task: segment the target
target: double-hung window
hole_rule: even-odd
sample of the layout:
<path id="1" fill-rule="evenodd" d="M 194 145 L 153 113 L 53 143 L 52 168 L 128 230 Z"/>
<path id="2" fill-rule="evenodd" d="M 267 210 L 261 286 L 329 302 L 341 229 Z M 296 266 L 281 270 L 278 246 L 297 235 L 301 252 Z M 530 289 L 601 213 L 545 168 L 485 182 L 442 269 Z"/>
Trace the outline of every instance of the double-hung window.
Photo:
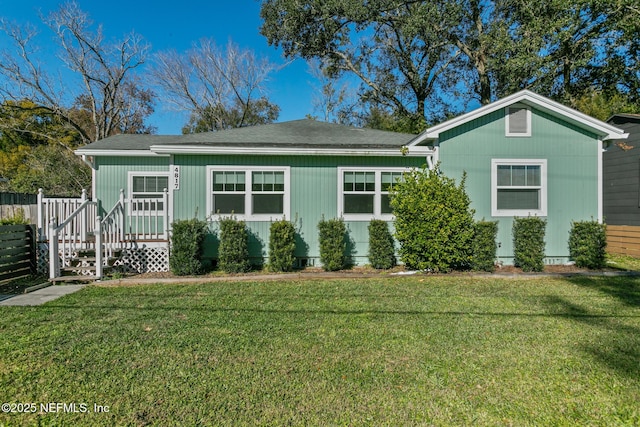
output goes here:
<path id="1" fill-rule="evenodd" d="M 392 211 L 389 199 L 389 193 L 392 187 L 403 175 L 406 169 L 362 169 L 338 168 L 339 191 L 338 204 L 339 215 L 351 220 L 368 220 L 372 218 L 392 219 Z"/>
<path id="2" fill-rule="evenodd" d="M 528 159 L 493 159 L 492 164 L 492 216 L 526 216 L 530 215 L 547 216 L 547 191 L 546 160 Z"/>
<path id="3" fill-rule="evenodd" d="M 212 212 L 223 214 L 232 214 L 245 215 L 246 183 L 246 171 L 214 171 L 212 176 L 213 204 Z"/>
<path id="4" fill-rule="evenodd" d="M 163 193 L 165 189 L 168 189 L 168 184 L 169 178 L 168 174 L 146 173 L 138 173 L 134 172 L 129 174 L 129 181 L 130 195 L 132 199 L 131 208 L 132 213 L 153 212 L 159 213 L 164 211 Z"/>
<path id="5" fill-rule="evenodd" d="M 375 172 L 371 171 L 343 171 L 343 213 L 347 215 L 350 214 L 368 214 L 370 215 L 375 213 L 374 202 L 376 193 Z"/>
<path id="6" fill-rule="evenodd" d="M 252 189 L 252 198 L 253 214 L 271 214 L 280 215 L 284 214 L 284 199 L 285 187 L 284 185 L 285 175 L 284 171 L 251 171 Z"/>
<path id="7" fill-rule="evenodd" d="M 208 168 L 209 212 L 213 215 L 233 215 L 242 219 L 253 220 L 268 220 L 273 218 L 289 216 L 289 168 L 245 167 L 216 167 L 212 166 Z"/>

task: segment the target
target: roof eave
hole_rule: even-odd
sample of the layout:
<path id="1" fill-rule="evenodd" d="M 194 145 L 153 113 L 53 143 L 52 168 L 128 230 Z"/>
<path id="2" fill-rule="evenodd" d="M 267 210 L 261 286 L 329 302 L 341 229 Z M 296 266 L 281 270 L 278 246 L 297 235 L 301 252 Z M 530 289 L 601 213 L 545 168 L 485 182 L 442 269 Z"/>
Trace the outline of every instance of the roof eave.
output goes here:
<path id="1" fill-rule="evenodd" d="M 248 155 L 252 154 L 265 155 L 282 155 L 286 156 L 301 155 L 311 156 L 316 155 L 368 156 L 381 156 L 386 157 L 391 156 L 395 157 L 403 155 L 412 156 L 421 156 L 432 154 L 433 150 L 422 147 L 412 147 L 403 153 L 402 148 L 378 149 L 350 149 L 328 148 L 284 148 L 262 147 L 222 147 L 200 146 L 170 145 L 157 145 L 151 147 L 151 151 L 158 154 L 170 155 L 171 154 L 210 154 L 233 155 Z"/>
<path id="2" fill-rule="evenodd" d="M 615 139 L 625 139 L 629 136 L 623 130 L 591 117 L 583 113 L 542 96 L 528 90 L 523 90 L 477 109 L 432 127 L 426 130 L 407 144 L 411 147 L 426 141 L 435 140 L 439 138 L 441 133 L 449 130 L 475 119 L 507 107 L 516 103 L 524 103 L 549 113 L 555 116 L 559 116 L 570 122 L 582 128 L 588 129 L 598 135 L 602 140 Z"/>
<path id="3" fill-rule="evenodd" d="M 168 157 L 169 154 L 160 153 L 156 153 L 149 150 L 139 150 L 97 149 L 83 149 L 81 148 L 74 151 L 75 154 L 79 156 L 85 155 L 88 156 L 116 156 L 139 157 Z"/>

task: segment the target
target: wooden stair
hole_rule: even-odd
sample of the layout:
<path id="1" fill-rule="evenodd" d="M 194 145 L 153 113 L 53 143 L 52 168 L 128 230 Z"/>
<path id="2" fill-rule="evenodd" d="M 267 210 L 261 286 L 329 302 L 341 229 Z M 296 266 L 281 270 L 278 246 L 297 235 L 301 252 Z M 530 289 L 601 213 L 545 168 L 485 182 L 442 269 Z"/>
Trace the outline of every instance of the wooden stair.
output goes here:
<path id="1" fill-rule="evenodd" d="M 96 262 L 95 249 L 78 251 L 78 256 L 70 261 L 70 266 L 60 268 L 60 276 L 48 280 L 53 283 L 60 282 L 92 282 L 96 280 Z M 116 257 L 109 258 L 107 266 L 103 267 L 103 271 L 106 272 L 111 268 L 120 257 L 122 253 L 118 252 Z"/>

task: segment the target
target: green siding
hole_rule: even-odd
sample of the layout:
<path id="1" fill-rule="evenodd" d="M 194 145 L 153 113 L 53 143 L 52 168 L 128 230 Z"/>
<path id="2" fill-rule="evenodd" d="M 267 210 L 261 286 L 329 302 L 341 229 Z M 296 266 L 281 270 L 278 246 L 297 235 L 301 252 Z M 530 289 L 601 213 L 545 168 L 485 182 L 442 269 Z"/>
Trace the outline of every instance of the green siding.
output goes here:
<path id="1" fill-rule="evenodd" d="M 296 221 L 299 234 L 296 256 L 303 258 L 316 258 L 315 264 L 319 255 L 317 225 L 323 215 L 326 219 L 337 217 L 337 203 L 338 167 L 421 167 L 427 159 L 411 157 L 368 157 L 292 156 L 219 156 L 197 155 L 174 155 L 174 164 L 180 166 L 180 189 L 174 192 L 174 213 L 176 219 L 191 218 L 195 215 L 203 220 L 206 216 L 207 185 L 206 166 L 289 166 L 291 183 L 291 220 Z M 352 252 L 354 262 L 361 264 L 367 263 L 368 241 L 368 222 L 346 221 L 350 239 L 354 244 Z M 267 257 L 270 222 L 247 222 L 250 230 L 250 257 Z M 206 257 L 215 257 L 217 246 L 215 239 L 211 238 L 207 242 Z M 212 230 L 218 229 L 214 222 Z"/>
<path id="2" fill-rule="evenodd" d="M 169 172 L 170 157 L 104 157 L 100 156 L 95 158 L 96 168 L 96 193 L 100 203 L 100 207 L 102 214 L 109 210 L 114 206 L 118 199 L 120 190 L 123 189 L 125 193 L 129 191 L 128 186 L 128 172 Z"/>
<path id="3" fill-rule="evenodd" d="M 547 218 L 546 247 L 547 263 L 567 261 L 568 253 L 567 241 L 571 221 L 592 219 L 598 217 L 598 138 L 541 111 L 532 109 L 532 137 L 505 137 L 504 110 L 500 110 L 460 126 L 441 135 L 440 142 L 440 156 L 441 168 L 446 175 L 459 180 L 465 170 L 467 174 L 466 186 L 477 219 L 498 220 L 499 224 L 498 240 L 500 244 L 497 255 L 506 263 L 512 263 L 513 250 L 512 239 L 512 217 L 491 217 L 491 159 L 547 159 Z"/>

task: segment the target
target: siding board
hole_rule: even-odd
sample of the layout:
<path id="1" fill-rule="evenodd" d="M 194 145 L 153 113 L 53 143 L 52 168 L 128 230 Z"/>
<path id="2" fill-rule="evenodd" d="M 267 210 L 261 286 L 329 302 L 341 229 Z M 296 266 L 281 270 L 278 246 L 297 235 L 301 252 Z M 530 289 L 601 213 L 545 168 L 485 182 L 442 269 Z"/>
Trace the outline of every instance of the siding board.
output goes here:
<path id="1" fill-rule="evenodd" d="M 627 147 L 635 147 L 629 150 L 623 150 L 615 142 L 608 147 L 603 156 L 603 187 L 604 215 L 608 225 L 629 225 L 640 226 L 640 123 L 635 119 L 614 116 L 612 120 L 614 125 L 620 127 L 629 133 L 629 138 L 624 142 Z"/>
<path id="2" fill-rule="evenodd" d="M 508 264 L 513 263 L 512 217 L 492 217 L 491 204 L 491 159 L 547 159 L 547 197 L 548 207 L 546 239 L 546 256 L 558 260 L 568 260 L 567 240 L 571 221 L 586 220 L 598 217 L 598 145 L 596 136 L 532 107 L 532 135 L 528 137 L 505 137 L 504 110 L 499 110 L 444 133 L 440 139 L 440 157 L 442 170 L 446 175 L 459 181 L 463 173 L 467 173 L 466 187 L 477 219 L 498 220 L 498 258 Z"/>
<path id="3" fill-rule="evenodd" d="M 139 172 L 169 172 L 170 157 L 134 157 L 98 156 L 95 161 L 97 170 L 95 175 L 96 183 L 96 191 L 99 202 L 99 209 L 100 215 L 106 214 L 115 204 L 118 201 L 120 189 L 125 189 L 125 196 L 128 196 L 128 172 L 132 171 Z"/>
<path id="4" fill-rule="evenodd" d="M 291 220 L 295 223 L 298 230 L 296 256 L 300 258 L 319 258 L 319 247 L 317 237 L 317 225 L 323 216 L 328 219 L 337 217 L 338 185 L 337 167 L 353 166 L 366 168 L 385 167 L 421 167 L 427 160 L 413 157 L 368 157 L 310 156 L 248 156 L 174 155 L 174 164 L 180 165 L 181 177 L 180 190 L 174 192 L 174 207 L 175 219 L 199 218 L 204 219 L 208 217 L 206 202 L 207 166 L 289 166 L 291 173 Z M 355 264 L 367 263 L 368 241 L 367 221 L 347 221 L 346 225 L 348 229 L 350 238 L 355 244 L 353 256 Z M 250 256 L 255 259 L 268 256 L 269 227 L 270 222 L 247 222 L 251 235 L 249 241 Z M 206 244 L 205 257 L 214 258 L 217 253 L 216 237 L 211 236 Z M 217 223 L 211 222 L 212 233 L 217 233 Z"/>

